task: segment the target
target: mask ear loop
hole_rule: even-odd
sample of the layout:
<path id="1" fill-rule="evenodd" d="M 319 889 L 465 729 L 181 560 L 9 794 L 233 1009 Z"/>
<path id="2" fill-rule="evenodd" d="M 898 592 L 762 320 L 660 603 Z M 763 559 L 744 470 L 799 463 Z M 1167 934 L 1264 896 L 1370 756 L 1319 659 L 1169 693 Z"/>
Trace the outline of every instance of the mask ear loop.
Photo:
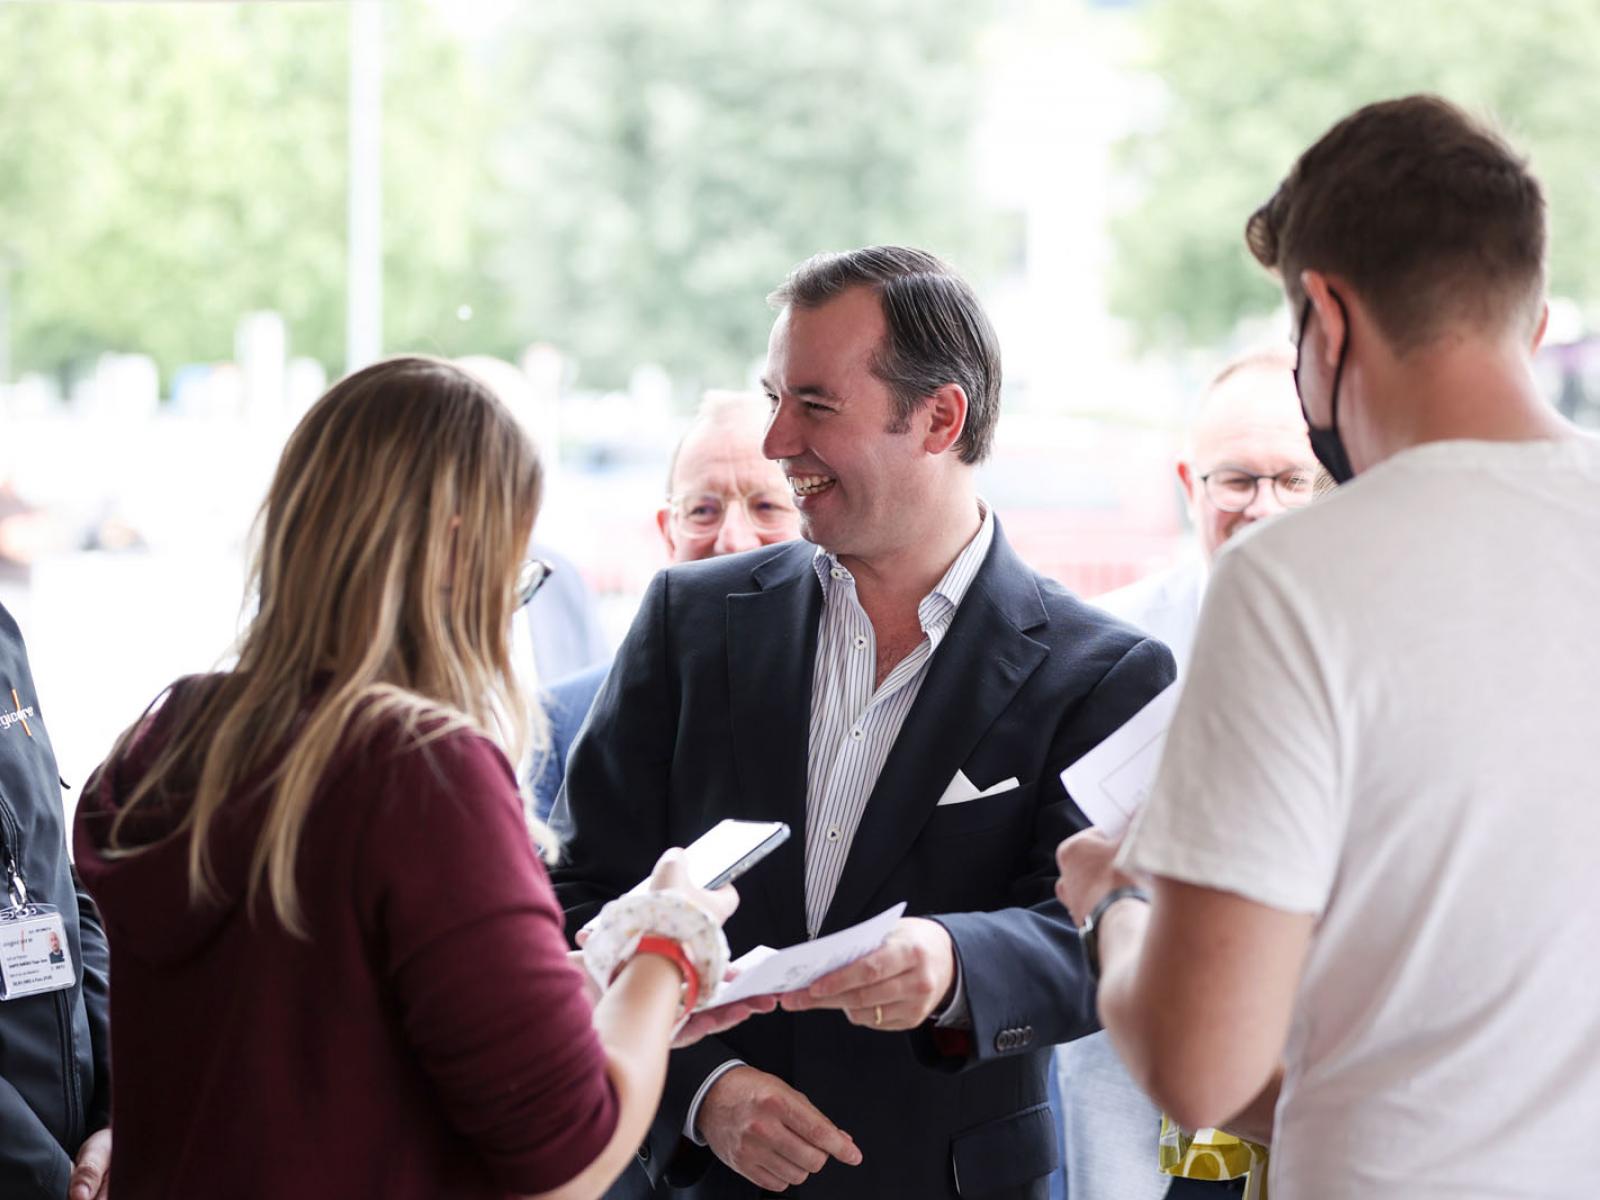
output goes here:
<path id="1" fill-rule="evenodd" d="M 1347 308 L 1339 294 L 1329 287 L 1328 292 L 1339 308 L 1344 328 L 1339 355 L 1332 384 L 1330 400 L 1329 429 L 1337 435 L 1338 429 L 1338 410 L 1339 390 L 1350 341 L 1350 321 Z"/>

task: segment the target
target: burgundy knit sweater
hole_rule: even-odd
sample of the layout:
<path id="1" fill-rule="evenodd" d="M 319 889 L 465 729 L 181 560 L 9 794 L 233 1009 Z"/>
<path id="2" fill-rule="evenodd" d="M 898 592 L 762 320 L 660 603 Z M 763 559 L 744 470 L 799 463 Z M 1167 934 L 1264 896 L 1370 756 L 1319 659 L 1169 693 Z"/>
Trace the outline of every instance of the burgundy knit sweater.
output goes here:
<path id="1" fill-rule="evenodd" d="M 162 741 L 177 705 L 169 699 L 128 754 L 81 803 L 75 831 L 77 866 L 105 916 L 112 956 L 113 1194 L 120 1200 L 189 1197 L 478 1198 L 547 1190 L 565 1182 L 593 1160 L 614 1131 L 617 1108 L 578 973 L 566 962 L 561 913 L 529 838 L 511 769 L 501 751 L 482 737 L 457 731 L 419 747 L 391 728 L 343 748 L 326 771 L 301 838 L 297 874 L 310 940 L 288 935 L 264 898 L 248 913 L 244 899 L 248 865 L 265 806 L 259 796 L 230 798 L 210 838 L 223 899 L 197 908 L 188 897 L 185 837 L 157 840 L 181 812 L 183 798 L 129 827 L 154 848 L 130 858 L 103 855 L 110 819 Z"/>

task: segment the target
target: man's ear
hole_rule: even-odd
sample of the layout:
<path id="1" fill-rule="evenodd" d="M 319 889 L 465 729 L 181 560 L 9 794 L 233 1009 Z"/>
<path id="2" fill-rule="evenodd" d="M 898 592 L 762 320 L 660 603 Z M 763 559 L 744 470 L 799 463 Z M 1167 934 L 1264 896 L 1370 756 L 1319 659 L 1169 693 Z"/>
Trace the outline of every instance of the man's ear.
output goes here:
<path id="1" fill-rule="evenodd" d="M 1176 466 L 1176 471 L 1187 502 L 1192 512 L 1195 503 L 1196 495 L 1196 490 L 1199 485 L 1199 481 L 1190 462 L 1185 459 L 1180 459 Z"/>
<path id="2" fill-rule="evenodd" d="M 948 383 L 931 393 L 923 405 L 923 412 L 927 425 L 924 437 L 924 449 L 931 454 L 943 453 L 959 440 L 964 430 L 967 413 L 967 398 L 960 384 Z"/>
<path id="3" fill-rule="evenodd" d="M 1340 352 L 1348 335 L 1345 313 L 1335 299 L 1327 277 L 1320 271 L 1308 269 L 1300 273 L 1301 285 L 1312 306 L 1312 312 L 1307 321 L 1308 326 L 1314 319 L 1321 327 L 1324 362 L 1330 371 L 1336 367 Z M 1299 333 L 1303 348 L 1309 329 L 1303 329 Z"/>
<path id="4" fill-rule="evenodd" d="M 672 534 L 671 513 L 670 506 L 663 505 L 657 509 L 656 522 L 658 530 L 667 550 L 668 557 L 671 558 L 675 552 L 675 542 Z"/>

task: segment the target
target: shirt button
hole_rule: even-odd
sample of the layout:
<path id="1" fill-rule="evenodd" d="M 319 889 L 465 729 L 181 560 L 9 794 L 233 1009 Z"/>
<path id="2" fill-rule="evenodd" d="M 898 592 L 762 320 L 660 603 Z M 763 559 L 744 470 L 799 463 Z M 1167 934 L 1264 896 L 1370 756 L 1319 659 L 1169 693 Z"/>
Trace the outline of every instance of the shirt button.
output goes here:
<path id="1" fill-rule="evenodd" d="M 867 639 L 861 635 L 857 635 L 854 639 L 854 646 L 858 649 L 864 649 L 867 645 Z"/>
<path id="2" fill-rule="evenodd" d="M 855 740 L 861 740 L 864 735 L 863 730 L 858 727 L 852 729 L 850 732 L 850 736 Z"/>
<path id="3" fill-rule="evenodd" d="M 841 831 L 838 826 L 830 826 L 825 834 L 829 842 L 837 842 L 841 836 Z"/>
<path id="4" fill-rule="evenodd" d="M 842 567 L 833 567 L 830 573 L 832 577 L 837 580 L 842 580 L 847 577 L 847 573 Z"/>

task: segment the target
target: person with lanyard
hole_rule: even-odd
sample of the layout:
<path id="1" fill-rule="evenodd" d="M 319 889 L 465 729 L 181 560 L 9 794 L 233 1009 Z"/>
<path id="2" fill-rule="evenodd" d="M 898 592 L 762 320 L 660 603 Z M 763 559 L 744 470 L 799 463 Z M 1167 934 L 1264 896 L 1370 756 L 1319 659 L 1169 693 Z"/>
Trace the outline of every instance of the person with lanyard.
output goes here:
<path id="1" fill-rule="evenodd" d="M 9 610 L 0 610 L 0 801 L 0 1057 L 0 1194 L 11 1200 L 91 1200 L 101 1194 L 107 1177 L 110 1148 L 110 1074 L 107 946 L 98 911 L 77 880 L 68 857 L 60 776 L 22 635 Z"/>

